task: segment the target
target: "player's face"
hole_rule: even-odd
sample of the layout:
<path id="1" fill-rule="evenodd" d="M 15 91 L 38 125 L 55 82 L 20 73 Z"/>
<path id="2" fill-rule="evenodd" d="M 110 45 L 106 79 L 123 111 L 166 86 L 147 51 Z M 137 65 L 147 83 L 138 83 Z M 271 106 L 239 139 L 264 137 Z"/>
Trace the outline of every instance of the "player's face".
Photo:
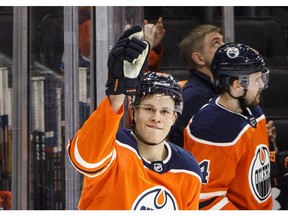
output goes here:
<path id="1" fill-rule="evenodd" d="M 262 72 L 258 72 L 250 75 L 249 76 L 249 84 L 247 88 L 247 91 L 245 99 L 247 106 L 251 107 L 259 105 L 260 101 L 261 94 L 262 90 L 263 89 L 265 84 L 261 78 L 262 74 Z"/>
<path id="2" fill-rule="evenodd" d="M 177 117 L 177 115 L 174 109 L 175 102 L 170 96 L 166 96 L 155 94 L 150 97 L 145 98 L 140 104 L 140 105 L 135 108 L 135 115 L 136 129 L 139 135 L 146 141 L 152 143 L 158 143 L 162 141 L 168 134 Z"/>
<path id="3" fill-rule="evenodd" d="M 216 32 L 212 32 L 207 34 L 206 34 L 204 38 L 203 45 L 203 51 L 202 53 L 204 60 L 209 67 L 216 51 L 220 46 L 224 44 L 223 40 L 223 36 L 220 33 Z"/>

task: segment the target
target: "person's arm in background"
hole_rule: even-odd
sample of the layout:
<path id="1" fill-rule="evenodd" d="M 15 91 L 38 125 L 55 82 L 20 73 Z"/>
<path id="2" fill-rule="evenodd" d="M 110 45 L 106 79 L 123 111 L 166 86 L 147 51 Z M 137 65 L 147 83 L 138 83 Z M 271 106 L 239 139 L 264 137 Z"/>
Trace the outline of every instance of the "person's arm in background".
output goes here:
<path id="1" fill-rule="evenodd" d="M 273 120 L 269 120 L 266 126 L 267 127 L 268 137 L 269 139 L 270 151 L 277 151 L 276 136 L 276 128 L 274 124 Z"/>
<path id="2" fill-rule="evenodd" d="M 159 18 L 156 24 L 152 24 L 147 21 L 149 20 L 144 20 L 144 39 L 149 42 L 151 50 L 150 51 L 148 62 L 148 66 L 145 71 L 160 71 L 161 59 L 163 54 L 164 48 L 162 42 L 162 41 L 165 36 L 166 30 L 165 30 L 162 17 L 159 17 Z"/>

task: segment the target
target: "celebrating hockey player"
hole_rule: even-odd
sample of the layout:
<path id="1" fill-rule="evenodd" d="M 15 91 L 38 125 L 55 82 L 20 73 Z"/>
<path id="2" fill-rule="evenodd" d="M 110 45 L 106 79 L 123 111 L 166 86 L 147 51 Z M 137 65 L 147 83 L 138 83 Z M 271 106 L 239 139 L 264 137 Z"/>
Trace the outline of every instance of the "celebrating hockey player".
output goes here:
<path id="1" fill-rule="evenodd" d="M 75 168 L 84 175 L 84 180 L 82 192 L 78 206 L 79 209 L 118 210 L 194 210 L 198 209 L 202 175 L 198 163 L 189 152 L 167 141 L 166 138 L 179 113 L 182 111 L 182 101 L 181 88 L 178 84 L 170 75 L 151 72 L 143 72 L 147 64 L 147 57 L 149 53 L 149 44 L 142 40 L 143 32 L 140 26 L 134 26 L 126 31 L 109 53 L 108 62 L 108 78 L 106 86 L 106 97 L 86 121 L 82 127 L 67 146 L 68 155 Z M 119 129 L 119 124 L 124 112 L 124 103 L 125 95 L 133 96 L 133 126 L 132 130 L 124 129 Z"/>
<path id="2" fill-rule="evenodd" d="M 218 48 L 212 61 L 211 66 L 211 70 L 214 74 L 215 82 L 222 90 L 219 97 L 215 97 L 196 114 L 191 119 L 184 132 L 184 147 L 192 152 L 199 163 L 203 177 L 203 185 L 200 195 L 200 209 L 256 209 L 261 210 L 272 209 L 269 149 L 265 115 L 259 106 L 261 91 L 268 86 L 269 71 L 265 66 L 264 60 L 257 51 L 244 44 L 238 43 L 228 43 Z"/>

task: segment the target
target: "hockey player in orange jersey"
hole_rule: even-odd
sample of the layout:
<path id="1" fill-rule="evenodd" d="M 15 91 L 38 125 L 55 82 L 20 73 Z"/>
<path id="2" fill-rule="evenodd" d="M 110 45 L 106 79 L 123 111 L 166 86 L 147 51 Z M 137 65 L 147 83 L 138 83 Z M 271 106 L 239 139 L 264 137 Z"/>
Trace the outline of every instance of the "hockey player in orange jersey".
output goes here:
<path id="1" fill-rule="evenodd" d="M 219 96 L 212 99 L 205 105 L 191 119 L 184 132 L 184 148 L 192 152 L 199 163 L 202 172 L 203 180 L 203 184 L 200 195 L 200 204 L 199 209 L 220 209 L 271 210 L 272 206 L 269 152 L 268 137 L 266 127 L 266 119 L 262 110 L 259 106 L 261 91 L 268 86 L 269 75 L 269 71 L 265 66 L 264 60 L 259 53 L 245 44 L 237 43 L 228 43 L 218 48 L 212 61 L 211 66 L 211 70 L 214 74 L 215 82 L 222 90 Z"/>
<path id="2" fill-rule="evenodd" d="M 76 169 L 84 175 L 83 187 L 78 207 L 79 209 L 110 210 L 198 210 L 202 176 L 199 165 L 192 155 L 187 151 L 167 141 L 166 138 L 177 117 L 177 113 L 182 113 L 182 101 L 181 88 L 178 84 L 170 75 L 152 72 L 142 73 L 147 65 L 147 57 L 149 53 L 149 44 L 142 40 L 143 32 L 140 26 L 134 26 L 126 31 L 109 53 L 108 62 L 108 79 L 106 85 L 106 97 L 78 131 L 67 147 L 69 158 Z M 119 129 L 119 124 L 124 112 L 124 103 L 125 95 L 133 95 L 133 130 Z"/>

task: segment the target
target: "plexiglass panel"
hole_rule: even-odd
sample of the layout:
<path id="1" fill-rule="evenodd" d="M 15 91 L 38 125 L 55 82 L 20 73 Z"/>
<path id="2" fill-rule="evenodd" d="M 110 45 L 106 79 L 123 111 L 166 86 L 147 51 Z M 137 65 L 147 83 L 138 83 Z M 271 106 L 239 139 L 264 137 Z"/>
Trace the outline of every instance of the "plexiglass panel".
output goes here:
<path id="1" fill-rule="evenodd" d="M 12 170 L 12 104 L 12 55 L 13 23 L 13 7 L 0 7 L 0 210 L 11 210 L 11 197 Z"/>
<path id="2" fill-rule="evenodd" d="M 64 47 L 63 12 L 63 7 L 31 7 L 31 29 L 30 48 L 31 52 L 30 73 L 30 96 L 29 100 L 30 110 L 30 162 L 29 171 L 30 181 L 29 209 L 65 209 L 65 165 L 64 161 L 65 149 L 65 138 L 63 134 L 65 129 L 64 100 L 64 75 L 61 71 L 61 64 Z"/>

